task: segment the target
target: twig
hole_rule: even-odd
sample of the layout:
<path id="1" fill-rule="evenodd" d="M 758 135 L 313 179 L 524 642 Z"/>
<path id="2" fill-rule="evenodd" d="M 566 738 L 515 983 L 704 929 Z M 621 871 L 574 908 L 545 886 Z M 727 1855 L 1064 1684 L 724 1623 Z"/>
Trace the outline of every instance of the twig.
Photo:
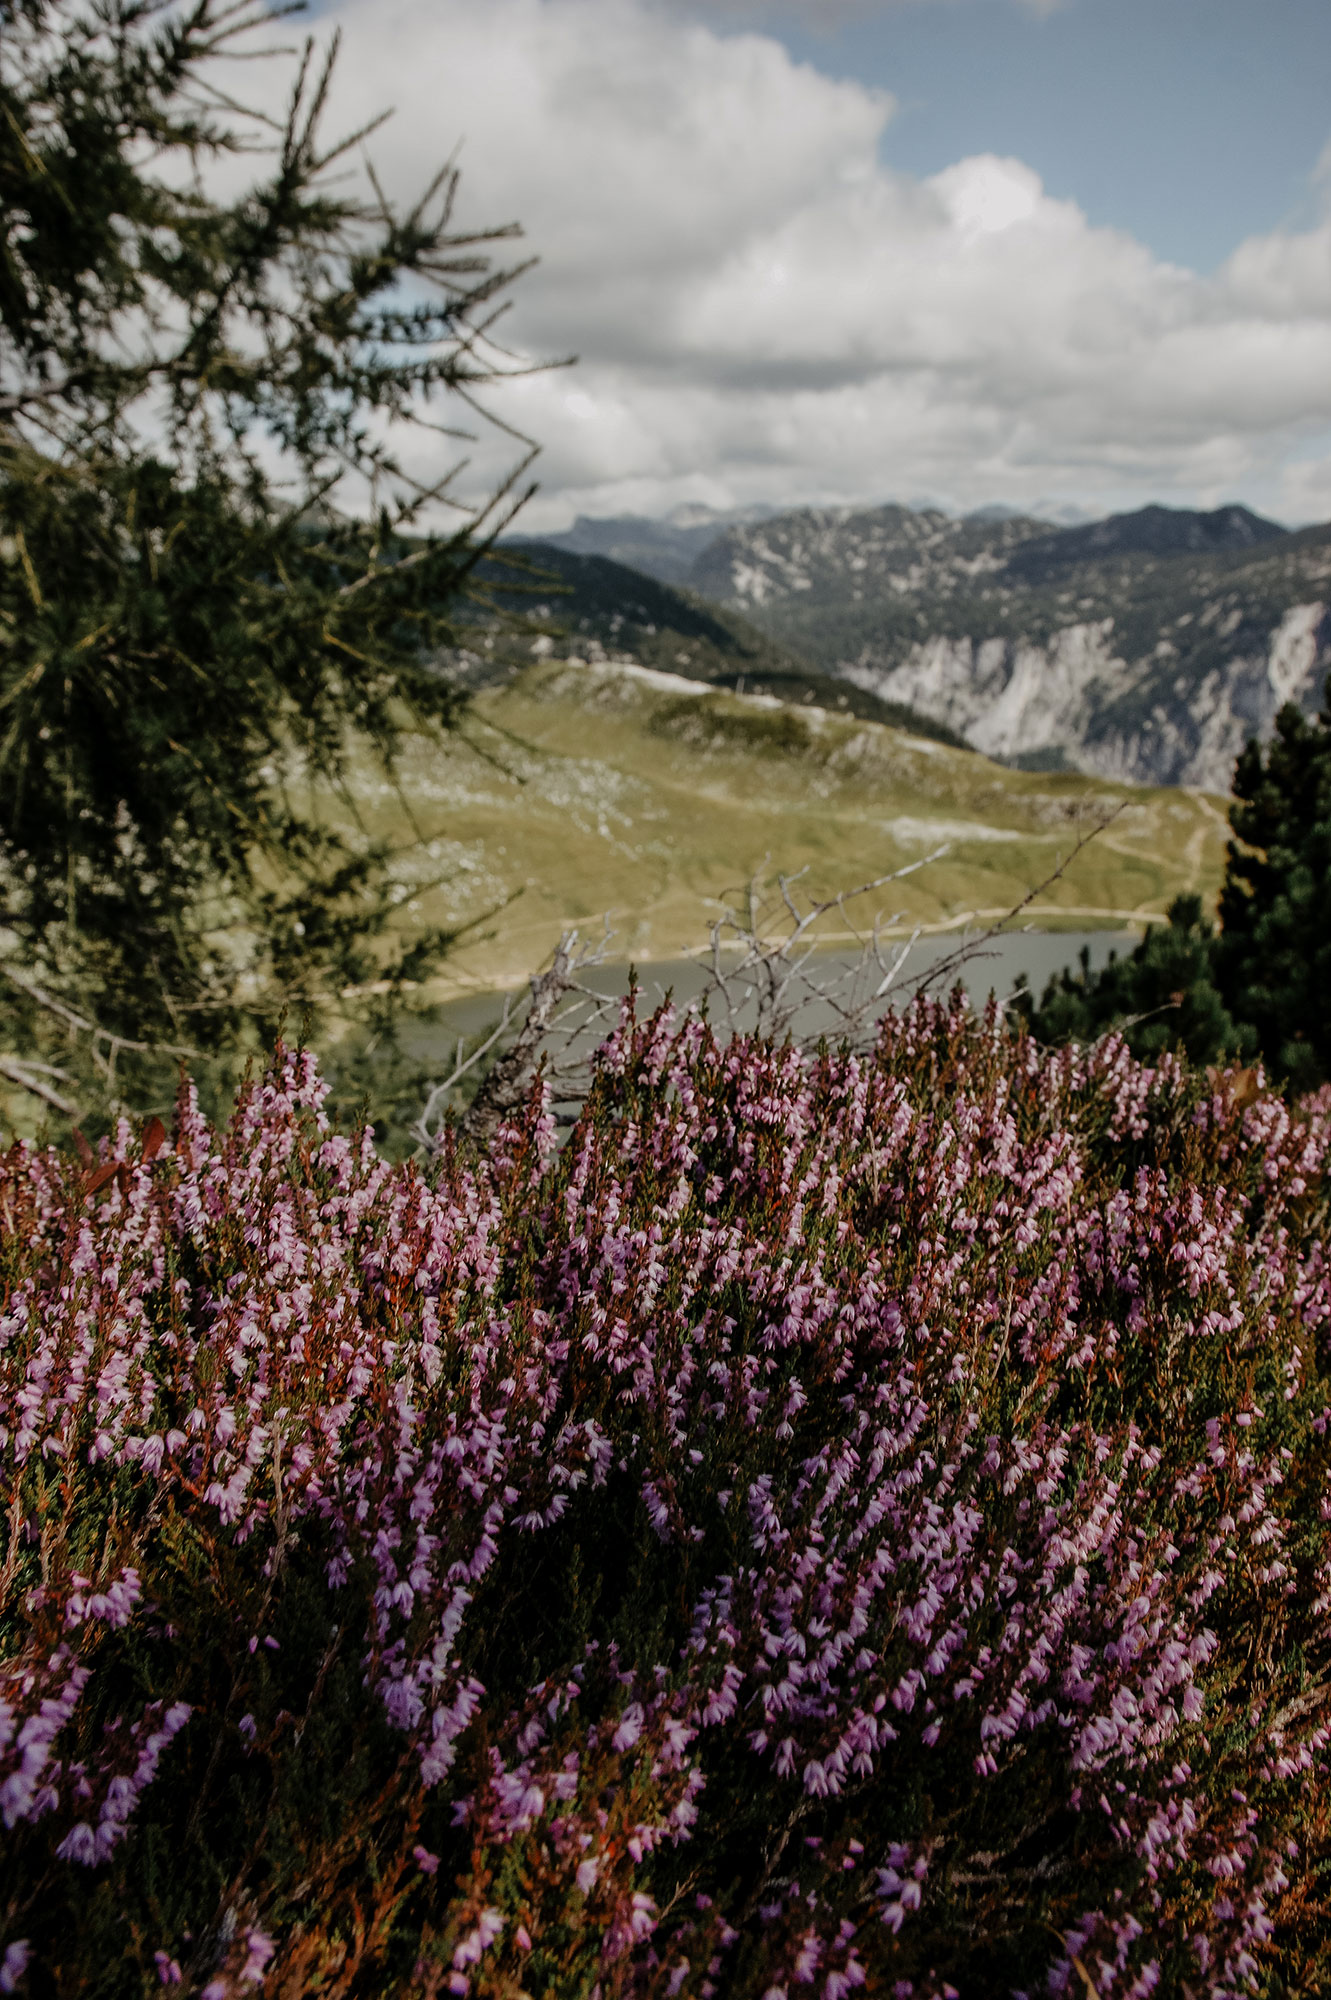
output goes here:
<path id="1" fill-rule="evenodd" d="M 611 934 L 607 919 L 605 936 L 597 946 L 578 948 L 578 932 L 571 930 L 562 934 L 549 967 L 530 980 L 530 1002 L 514 1040 L 493 1064 L 457 1128 L 471 1143 L 482 1144 L 492 1137 L 502 1119 L 521 1107 L 540 1064 L 544 1045 L 561 1003 L 571 992 L 579 992 L 604 1007 L 604 999 L 580 985 L 579 972 L 604 960 Z M 432 1088 L 411 1130 L 422 1150 L 437 1153 L 444 1133 L 443 1111 L 449 1096 L 505 1037 L 517 1014 L 517 1000 L 507 995 L 499 1023 L 470 1054 L 460 1039 L 451 1072 Z M 556 1065 L 552 1075 L 568 1075 L 570 1065 Z"/>
<path id="2" fill-rule="evenodd" d="M 505 1035 L 511 1023 L 516 1003 L 513 994 L 505 995 L 501 1019 L 487 1037 L 468 1055 L 464 1057 L 465 1039 L 459 1038 L 454 1066 L 445 1078 L 432 1086 L 422 1109 L 411 1129 L 420 1144 L 428 1149 L 433 1147 L 438 1135 L 437 1120 L 441 1107 L 449 1096 Z"/>
<path id="3" fill-rule="evenodd" d="M 1004 915 L 996 920 L 987 931 L 963 944 L 923 975 L 916 985 L 916 991 L 922 993 L 982 953 L 986 945 L 999 935 L 1031 904 L 1064 875 L 1067 869 L 1085 847 L 1107 830 L 1126 809 L 1128 801 L 1120 800 L 1112 810 L 1079 838 L 1068 855 L 1060 859 L 1054 870 L 1042 881 L 1033 887 Z"/>
<path id="4" fill-rule="evenodd" d="M 720 995 L 733 1029 L 738 1011 L 757 1001 L 756 1032 L 773 1037 L 788 1033 L 806 1004 L 829 1006 L 849 1034 L 862 1029 L 866 1015 L 891 987 L 907 957 L 913 937 L 888 964 L 882 953 L 882 918 L 876 920 L 867 938 L 856 929 L 846 906 L 888 883 L 907 878 L 949 851 L 945 844 L 917 861 L 801 910 L 792 890 L 800 875 L 778 876 L 778 894 L 789 932 L 781 938 L 766 937 L 758 877 L 748 883 L 748 917 L 742 920 L 727 908 L 711 928 L 710 992 Z M 811 977 L 806 969 L 819 949 L 814 929 L 829 913 L 838 912 L 862 945 L 860 961 L 831 979 Z M 738 962 L 728 967 L 722 962 L 729 930 L 742 952 Z M 859 992 L 866 964 L 872 964 L 880 976 L 872 994 Z M 737 1001 L 734 987 L 750 982 Z"/>
<path id="5" fill-rule="evenodd" d="M 5 964 L 0 963 L 0 975 L 26 994 L 45 1010 L 53 1014 L 78 1030 L 85 1032 L 95 1032 L 94 1025 L 32 981 Z"/>
<path id="6" fill-rule="evenodd" d="M 199 1051 L 182 1045 L 149 1042 L 123 1036 L 82 1015 L 26 975 L 0 961 L 0 975 L 42 1009 L 78 1034 L 87 1034 L 94 1066 L 113 1087 L 117 1061 L 121 1053 L 164 1055 L 179 1058 L 196 1058 Z M 0 1072 L 65 1115 L 76 1116 L 78 1108 L 26 1074 L 31 1068 L 64 1078 L 64 1073 L 23 1058 L 6 1058 Z"/>
<path id="7" fill-rule="evenodd" d="M 38 1077 L 28 1073 L 27 1067 L 17 1059 L 0 1056 L 0 1075 L 36 1097 L 64 1116 L 76 1118 L 80 1108 Z M 52 1070 L 51 1066 L 33 1064 L 34 1068 L 42 1069 L 54 1074 L 62 1074 Z"/>

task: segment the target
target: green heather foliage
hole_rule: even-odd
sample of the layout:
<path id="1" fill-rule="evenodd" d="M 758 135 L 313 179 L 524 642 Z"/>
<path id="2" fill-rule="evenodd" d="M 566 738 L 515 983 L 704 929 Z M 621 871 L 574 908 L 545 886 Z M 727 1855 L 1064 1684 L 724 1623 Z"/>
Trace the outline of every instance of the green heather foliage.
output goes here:
<path id="1" fill-rule="evenodd" d="M 508 277 L 482 254 L 495 235 L 458 234 L 451 222 L 457 175 L 446 169 L 407 212 L 343 172 L 363 133 L 326 145 L 319 130 L 332 67 L 304 49 L 283 121 L 249 115 L 228 100 L 234 56 L 258 51 L 276 14 L 219 0 L 0 0 L 0 188 L 7 223 L 0 261 L 0 966 L 26 983 L 8 1041 L 16 1054 L 69 1061 L 69 1029 L 90 1014 L 110 1035 L 208 1050 L 256 1040 L 286 1007 L 316 1009 L 352 982 L 408 978 L 437 956 L 443 937 L 419 938 L 405 959 L 388 938 L 393 901 L 382 850 L 336 835 L 283 784 L 292 771 L 337 782 L 356 739 L 390 765 L 404 725 L 448 726 L 458 701 L 433 667 L 479 554 L 510 509 L 457 510 L 457 531 L 402 541 L 424 508 L 448 498 L 457 446 L 438 439 L 439 404 L 466 402 L 496 374 L 484 328 Z M 437 474 L 420 482 L 402 460 L 425 428 Z M 33 987 L 63 1003 L 63 1015 L 33 1000 Z"/>
<path id="2" fill-rule="evenodd" d="M 1292 1106 L 1248 1071 L 1207 1078 L 1168 1055 L 1144 1067 L 1118 1038 L 1052 1052 L 956 1000 L 888 1019 L 867 1055 L 717 1039 L 698 1017 L 625 1020 L 601 1052 L 585 1111 L 562 1149 L 540 1092 L 483 1157 L 397 1167 L 329 1128 L 313 1058 L 282 1052 L 219 1132 L 183 1092 L 172 1132 L 121 1125 L 96 1161 L 16 1146 L 1 1171 L 0 1988 L 38 1995 L 239 1995 L 699 1996 L 1175 1995 L 1316 1993 L 1331 1981 L 1331 1549 L 1328 1210 L 1331 1091 Z"/>
<path id="3" fill-rule="evenodd" d="M 1030 995 L 1021 995 L 1018 1008 L 1046 1043 L 1084 1040 L 1121 1025 L 1135 1054 L 1150 1058 L 1164 1048 L 1185 1051 L 1197 1063 L 1258 1054 L 1272 1073 L 1304 1090 L 1331 1078 L 1331 706 L 1313 723 L 1287 704 L 1269 746 L 1251 742 L 1237 763 L 1230 816 L 1233 832 L 1219 904 L 1220 931 L 1205 921 L 1198 897 L 1180 896 L 1170 908 L 1168 928 L 1150 930 L 1131 954 L 1093 975 L 1084 957 L 1080 974 L 1064 972 L 1050 982 L 1036 1007 Z"/>

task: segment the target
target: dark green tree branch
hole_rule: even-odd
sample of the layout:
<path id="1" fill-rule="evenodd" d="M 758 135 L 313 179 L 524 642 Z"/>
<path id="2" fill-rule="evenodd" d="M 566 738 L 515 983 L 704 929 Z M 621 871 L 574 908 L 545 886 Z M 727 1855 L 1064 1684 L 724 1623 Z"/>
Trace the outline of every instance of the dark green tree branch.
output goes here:
<path id="1" fill-rule="evenodd" d="M 516 268 L 492 259 L 519 231 L 455 228 L 458 170 L 448 162 L 413 203 L 396 208 L 370 168 L 359 185 L 344 174 L 374 126 L 336 139 L 322 136 L 336 46 L 298 50 L 284 119 L 238 105 L 213 66 L 246 53 L 281 61 L 271 29 L 290 9 L 204 0 L 0 0 L 0 958 L 128 1041 L 237 1046 L 294 998 L 308 1008 L 351 986 L 405 976 L 387 941 L 393 909 L 383 854 L 346 845 L 282 780 L 290 774 L 338 783 L 357 737 L 390 766 L 405 728 L 448 728 L 460 703 L 437 663 L 467 621 L 471 571 L 525 497 L 530 443 L 499 422 L 517 461 L 480 506 L 459 493 L 458 426 L 440 420 L 441 404 L 486 416 L 483 391 L 521 368 L 491 338 Z M 41 1058 L 53 1016 L 15 1015 L 0 1040 L 17 1057 Z"/>

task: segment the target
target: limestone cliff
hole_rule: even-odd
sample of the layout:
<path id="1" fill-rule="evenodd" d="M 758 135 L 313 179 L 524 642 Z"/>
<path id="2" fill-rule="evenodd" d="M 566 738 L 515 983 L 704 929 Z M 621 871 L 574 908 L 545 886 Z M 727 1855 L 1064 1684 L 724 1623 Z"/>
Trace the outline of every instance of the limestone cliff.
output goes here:
<path id="1" fill-rule="evenodd" d="M 1029 768 L 1070 768 L 1117 778 L 1228 789 L 1235 757 L 1251 735 L 1264 736 L 1286 700 L 1312 712 L 1320 705 L 1331 659 L 1331 526 L 1291 533 L 1234 506 L 1207 515 L 1157 508 L 1062 532 L 1022 517 L 954 519 L 905 509 L 807 510 L 728 530 L 697 557 L 689 577 L 694 590 L 743 610 L 752 622 L 826 672 L 944 723 L 980 751 Z"/>

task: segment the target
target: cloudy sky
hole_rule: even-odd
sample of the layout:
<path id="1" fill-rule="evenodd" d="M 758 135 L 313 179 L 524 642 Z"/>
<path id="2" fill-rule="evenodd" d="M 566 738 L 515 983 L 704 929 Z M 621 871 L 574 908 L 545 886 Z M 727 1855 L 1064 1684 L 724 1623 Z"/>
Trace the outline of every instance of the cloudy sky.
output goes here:
<path id="1" fill-rule="evenodd" d="M 541 491 L 527 525 L 558 528 L 580 513 L 665 512 L 677 505 L 932 500 L 960 509 L 996 502 L 1109 510 L 1150 501 L 1211 506 L 1236 498 L 1292 524 L 1331 516 L 1331 5 L 1326 0 L 335 0 L 317 13 L 343 30 L 337 117 L 397 107 L 372 146 L 381 173 L 404 196 L 459 145 L 467 223 L 519 219 L 541 264 L 521 280 L 504 337 L 529 356 L 578 355 L 578 366 L 507 385 L 495 407 L 542 442 Z"/>

